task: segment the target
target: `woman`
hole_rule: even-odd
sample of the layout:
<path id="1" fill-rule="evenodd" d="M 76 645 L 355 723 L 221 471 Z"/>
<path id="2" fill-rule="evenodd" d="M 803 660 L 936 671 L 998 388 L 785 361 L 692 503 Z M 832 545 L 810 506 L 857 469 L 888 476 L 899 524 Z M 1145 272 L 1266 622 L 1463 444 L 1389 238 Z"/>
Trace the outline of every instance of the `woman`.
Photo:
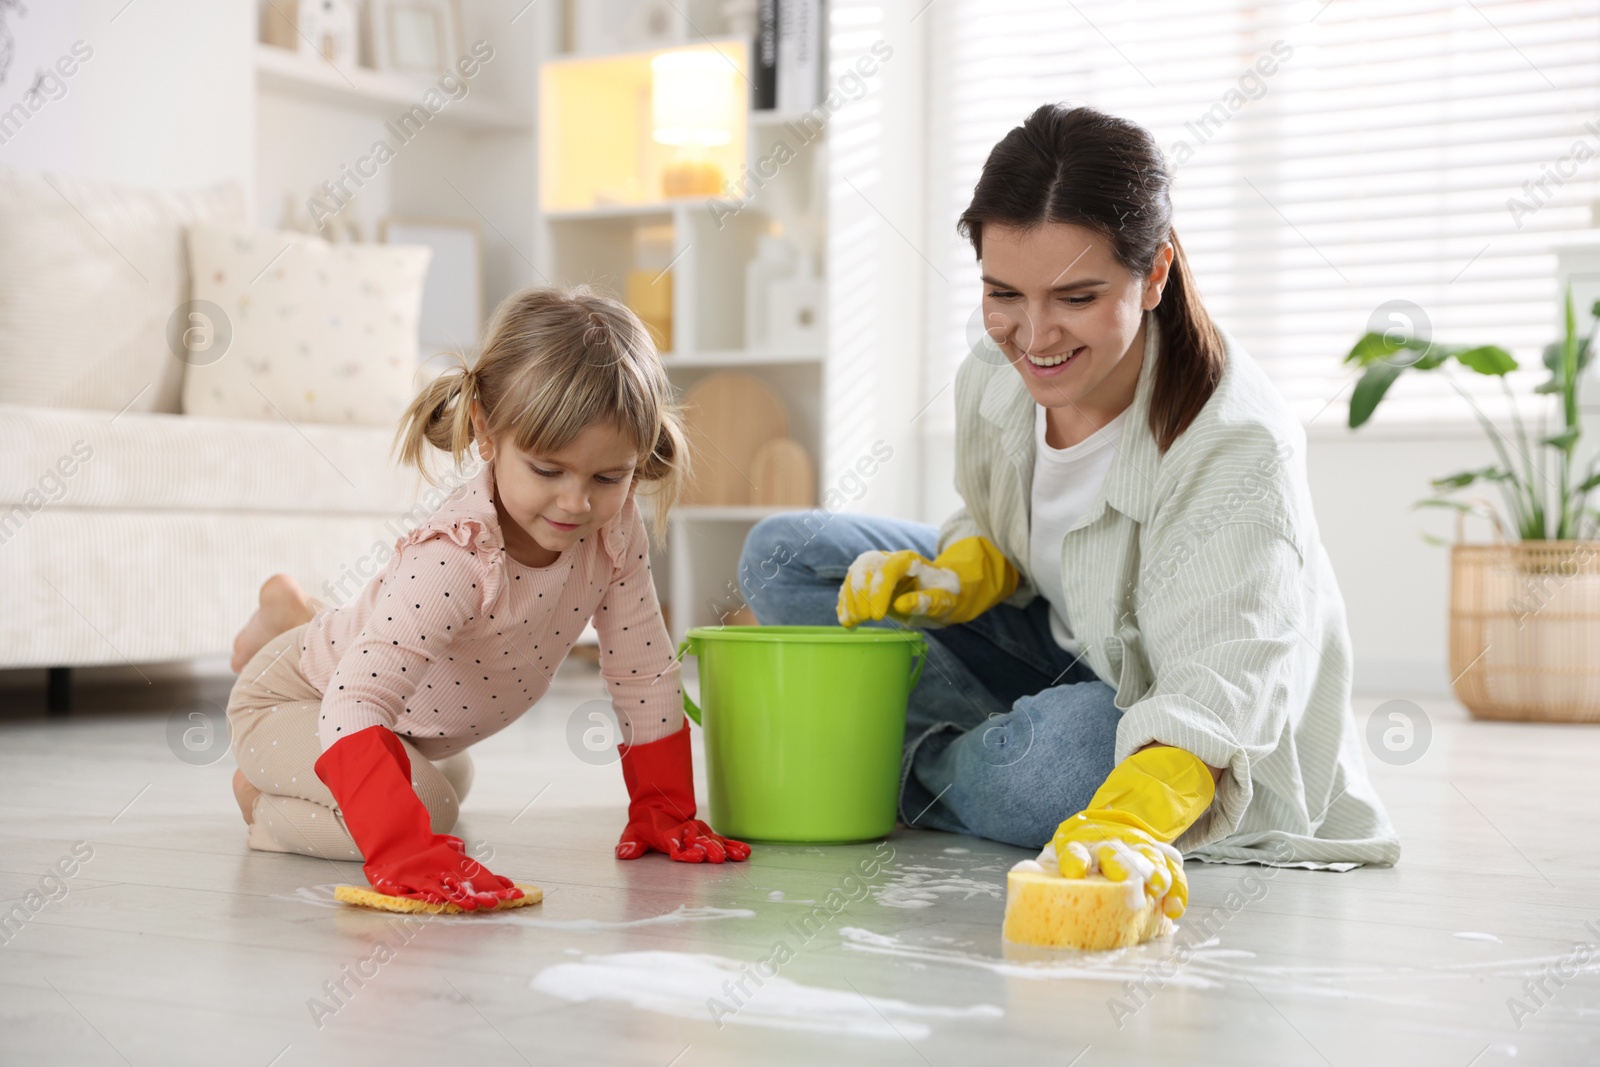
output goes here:
<path id="1" fill-rule="evenodd" d="M 1043 105 L 994 147 L 958 226 L 981 262 L 986 337 L 957 372 L 957 487 L 966 505 L 939 528 L 863 515 L 780 515 L 757 524 L 745 546 L 740 575 L 745 595 L 762 624 L 908 625 L 927 628 L 930 664 L 910 698 L 900 811 L 905 824 L 968 833 L 1030 848 L 1050 843 L 1065 875 L 1140 876 L 1180 914 L 1186 887 L 1180 857 L 1338 869 L 1397 861 L 1399 842 L 1365 774 L 1350 704 L 1350 646 L 1342 599 L 1317 530 L 1305 474 L 1305 434 L 1261 369 L 1207 317 L 1172 224 L 1168 170 L 1154 139 L 1138 125 L 1086 108 Z"/>

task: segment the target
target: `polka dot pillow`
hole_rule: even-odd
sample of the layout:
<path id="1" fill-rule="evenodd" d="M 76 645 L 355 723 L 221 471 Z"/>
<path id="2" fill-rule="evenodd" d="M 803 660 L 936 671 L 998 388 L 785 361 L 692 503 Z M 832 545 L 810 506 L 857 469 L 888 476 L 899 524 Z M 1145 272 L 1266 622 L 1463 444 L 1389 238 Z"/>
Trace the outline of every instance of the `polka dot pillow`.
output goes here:
<path id="1" fill-rule="evenodd" d="M 423 287 L 431 250 L 420 246 L 329 243 L 311 235 L 202 224 L 187 230 L 192 287 L 183 337 L 170 339 L 185 360 L 183 410 L 191 415 L 394 426 L 412 396 L 418 358 L 418 325 Z"/>

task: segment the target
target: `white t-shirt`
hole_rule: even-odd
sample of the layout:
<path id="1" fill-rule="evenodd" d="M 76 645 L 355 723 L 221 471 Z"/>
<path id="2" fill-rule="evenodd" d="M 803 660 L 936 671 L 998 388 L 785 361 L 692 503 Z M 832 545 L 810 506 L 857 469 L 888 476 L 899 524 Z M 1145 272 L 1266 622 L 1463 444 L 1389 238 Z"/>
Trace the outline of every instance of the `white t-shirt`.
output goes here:
<path id="1" fill-rule="evenodd" d="M 1115 456 L 1126 409 L 1097 432 L 1077 444 L 1059 450 L 1046 444 L 1046 408 L 1036 407 L 1035 443 L 1036 451 L 1031 490 L 1029 561 L 1037 591 L 1049 601 L 1051 634 L 1062 648 L 1076 653 L 1079 649 L 1071 630 L 1064 602 L 1061 568 L 1062 544 L 1067 530 L 1085 514 L 1097 496 Z"/>

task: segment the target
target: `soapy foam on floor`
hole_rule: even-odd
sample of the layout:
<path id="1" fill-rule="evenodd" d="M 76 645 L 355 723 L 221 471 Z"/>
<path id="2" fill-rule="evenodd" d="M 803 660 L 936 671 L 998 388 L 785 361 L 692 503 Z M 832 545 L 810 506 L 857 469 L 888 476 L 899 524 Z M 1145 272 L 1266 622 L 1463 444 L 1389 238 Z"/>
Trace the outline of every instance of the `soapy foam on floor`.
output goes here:
<path id="1" fill-rule="evenodd" d="M 515 925 L 572 931 L 618 930 L 657 925 L 673 925 L 691 922 L 756 917 L 753 910 L 740 908 L 698 907 L 681 905 L 672 912 L 632 920 L 556 919 L 520 911 L 507 911 L 481 915 L 467 914 L 456 916 L 426 916 L 430 919 L 463 920 L 479 923 L 504 923 L 508 920 L 515 920 Z M 334 900 L 335 883 L 297 888 L 292 894 L 275 894 L 274 899 L 284 899 L 347 911 L 350 906 Z"/>
<path id="2" fill-rule="evenodd" d="M 748 918 L 754 918 L 756 913 L 749 909 L 706 906 L 698 907 L 681 905 L 672 912 L 633 920 L 611 921 L 588 919 L 559 920 L 530 915 L 525 912 L 508 912 L 483 917 L 487 919 L 514 919 L 513 924 L 573 931 L 617 930 L 659 925 L 674 925 L 692 922 Z"/>
<path id="3" fill-rule="evenodd" d="M 755 965 L 714 955 L 659 951 L 584 956 L 581 961 L 556 964 L 540 972 L 530 983 L 539 992 L 571 1001 L 609 1000 L 656 1013 L 704 1021 L 779 1029 L 817 1031 L 889 1040 L 922 1039 L 932 1032 L 924 1019 L 996 1020 L 1005 1016 L 1002 1008 L 985 1004 L 956 1008 L 918 1005 L 895 999 L 871 997 L 851 989 L 838 990 L 805 985 L 779 975 L 761 977 L 759 986 L 745 975 L 760 975 Z M 730 984 L 743 980 L 749 995 L 730 994 Z M 723 1006 L 713 1018 L 714 1000 Z"/>
<path id="4" fill-rule="evenodd" d="M 873 897 L 879 905 L 898 908 L 925 908 L 934 906 L 941 896 L 960 895 L 961 899 L 971 899 L 976 896 L 986 896 L 999 901 L 1003 896 L 1003 884 L 981 881 L 967 877 L 961 873 L 942 868 L 908 864 L 887 866 L 883 869 L 889 876 L 889 884 L 873 887 Z"/>
<path id="5" fill-rule="evenodd" d="M 909 945 L 896 938 L 855 927 L 843 927 L 839 931 L 846 948 L 923 963 L 936 963 L 978 968 L 1006 977 L 1040 980 L 1061 979 L 1081 979 L 1119 983 L 1139 979 L 1148 973 L 1152 961 L 1148 955 L 1126 949 L 1095 953 L 1072 953 L 1061 961 L 1014 961 L 962 952 L 957 950 Z M 1217 980 L 1187 968 L 1180 968 L 1165 984 L 1198 989 L 1210 989 L 1222 984 Z M 1206 950 L 1217 942 L 1213 939 L 1198 946 L 1191 959 L 1210 958 Z M 1244 950 L 1220 950 L 1232 953 Z"/>
<path id="6" fill-rule="evenodd" d="M 1431 978 L 1434 982 L 1503 980 L 1512 983 L 1541 975 L 1560 962 L 1575 967 L 1578 974 L 1600 974 L 1600 957 L 1575 965 L 1567 953 L 1532 958 L 1427 966 L 1358 966 L 1272 965 L 1253 962 L 1257 954 L 1248 950 L 1222 948 L 1217 937 L 1193 945 L 1186 963 L 1178 963 L 1175 943 L 1164 940 L 1107 952 L 1041 951 L 1037 959 L 1008 959 L 945 948 L 909 944 L 897 938 L 853 926 L 838 930 L 846 949 L 892 957 L 914 965 L 940 964 L 976 968 L 1007 977 L 1038 980 L 1075 979 L 1119 983 L 1148 979 L 1154 967 L 1161 967 L 1162 985 L 1206 989 L 1243 981 L 1284 992 L 1397 1005 L 1435 1006 L 1426 999 L 1401 1000 L 1402 983 L 1425 991 Z M 1177 964 L 1168 978 L 1162 965 L 1170 958 Z"/>

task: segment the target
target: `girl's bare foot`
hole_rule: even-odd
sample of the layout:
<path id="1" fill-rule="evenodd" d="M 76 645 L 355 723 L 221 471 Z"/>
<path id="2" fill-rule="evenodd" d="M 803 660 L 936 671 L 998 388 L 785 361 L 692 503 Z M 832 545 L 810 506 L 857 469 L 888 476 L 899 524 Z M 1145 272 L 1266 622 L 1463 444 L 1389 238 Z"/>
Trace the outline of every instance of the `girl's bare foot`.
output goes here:
<path id="1" fill-rule="evenodd" d="M 275 574 L 260 587 L 258 608 L 235 639 L 230 668 L 239 673 L 254 655 L 271 639 L 314 618 L 315 610 L 310 600 L 295 580 L 287 574 Z"/>
<path id="2" fill-rule="evenodd" d="M 261 796 L 261 791 L 252 785 L 244 775 L 241 769 L 236 769 L 233 779 L 233 791 L 247 825 L 253 823 L 253 806 L 257 797 Z"/>

